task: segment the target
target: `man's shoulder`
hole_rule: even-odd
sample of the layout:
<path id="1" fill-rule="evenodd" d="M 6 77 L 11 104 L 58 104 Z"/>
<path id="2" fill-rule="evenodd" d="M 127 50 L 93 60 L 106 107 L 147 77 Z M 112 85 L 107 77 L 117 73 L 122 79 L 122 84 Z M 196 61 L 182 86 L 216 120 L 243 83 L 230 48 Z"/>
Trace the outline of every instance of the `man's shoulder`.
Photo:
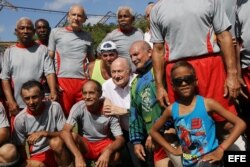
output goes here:
<path id="1" fill-rule="evenodd" d="M 110 78 L 104 82 L 102 86 L 104 89 L 108 89 L 113 88 L 115 84 L 114 83 L 112 79 L 113 78 Z"/>

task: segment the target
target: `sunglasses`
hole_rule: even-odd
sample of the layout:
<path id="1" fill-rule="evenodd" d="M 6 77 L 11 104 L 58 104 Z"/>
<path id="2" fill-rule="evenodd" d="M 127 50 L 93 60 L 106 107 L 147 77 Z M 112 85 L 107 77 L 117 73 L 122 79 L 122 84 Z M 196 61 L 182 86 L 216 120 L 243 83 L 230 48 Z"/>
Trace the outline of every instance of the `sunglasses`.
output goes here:
<path id="1" fill-rule="evenodd" d="M 185 75 L 187 76 L 172 79 L 172 82 L 174 86 L 180 87 L 182 84 L 184 82 L 189 85 L 195 82 L 196 78 L 194 75 Z"/>

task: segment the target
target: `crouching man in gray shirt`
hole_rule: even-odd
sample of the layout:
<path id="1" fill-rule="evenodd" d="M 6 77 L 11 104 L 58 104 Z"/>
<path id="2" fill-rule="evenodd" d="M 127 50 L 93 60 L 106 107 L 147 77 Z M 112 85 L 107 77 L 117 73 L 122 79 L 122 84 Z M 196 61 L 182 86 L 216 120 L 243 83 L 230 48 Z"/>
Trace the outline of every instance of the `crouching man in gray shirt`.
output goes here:
<path id="1" fill-rule="evenodd" d="M 77 166 L 86 166 L 85 158 L 87 159 L 96 160 L 96 167 L 103 167 L 108 166 L 108 164 L 114 163 L 118 161 L 120 154 L 118 151 L 124 144 L 124 140 L 118 118 L 111 116 L 105 116 L 103 112 L 103 108 L 105 99 L 101 98 L 102 94 L 102 88 L 99 82 L 93 80 L 89 80 L 84 84 L 82 92 L 83 94 L 83 99 L 74 105 L 71 110 L 69 116 L 63 129 L 60 135 L 61 138 L 57 137 L 53 139 L 51 143 L 51 147 L 57 157 L 59 166 L 70 166 L 74 164 Z M 74 126 L 79 120 L 82 124 L 82 128 L 80 134 L 84 134 L 82 135 L 71 133 Z M 70 154 L 73 154 L 74 159 L 71 158 Z M 111 132 L 114 139 L 110 138 Z M 66 146 L 65 148 L 64 143 Z"/>

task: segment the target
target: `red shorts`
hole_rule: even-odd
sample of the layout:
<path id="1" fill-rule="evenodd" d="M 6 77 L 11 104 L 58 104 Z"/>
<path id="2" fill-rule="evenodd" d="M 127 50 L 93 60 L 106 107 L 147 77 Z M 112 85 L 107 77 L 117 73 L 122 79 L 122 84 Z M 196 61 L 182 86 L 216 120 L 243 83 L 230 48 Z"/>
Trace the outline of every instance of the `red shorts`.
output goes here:
<path id="1" fill-rule="evenodd" d="M 32 155 L 29 159 L 29 160 L 33 160 L 41 162 L 47 166 L 48 167 L 53 167 L 58 166 L 56 161 L 55 160 L 53 152 L 51 149 L 50 149 L 46 151 L 38 154 Z"/>
<path id="2" fill-rule="evenodd" d="M 161 148 L 160 145 L 154 152 L 154 161 L 156 162 L 163 159 L 167 157 L 167 155 L 162 146 Z"/>
<path id="3" fill-rule="evenodd" d="M 236 110 L 234 104 L 229 101 L 228 98 L 224 98 L 223 93 L 224 95 L 224 85 L 226 77 L 226 75 L 222 58 L 220 54 L 214 55 L 209 56 L 198 57 L 192 58 L 182 59 L 192 64 L 195 69 L 197 78 L 198 78 L 198 94 L 205 97 L 214 99 L 218 102 L 225 108 L 234 114 L 237 115 Z M 172 68 L 174 64 L 174 61 L 173 63 L 169 63 L 166 68 L 168 93 L 170 102 L 172 103 L 178 98 L 174 93 L 174 91 L 171 84 L 171 80 L 170 73 Z M 213 118 L 217 121 L 224 121 L 225 119 L 220 116 L 214 113 Z"/>
<path id="4" fill-rule="evenodd" d="M 88 141 L 84 136 L 83 139 L 83 140 L 87 145 L 88 152 L 84 155 L 85 158 L 93 160 L 97 160 L 97 159 L 105 148 L 113 142 L 111 139 L 107 138 L 100 141 L 92 142 Z"/>
<path id="5" fill-rule="evenodd" d="M 61 105 L 64 112 L 66 118 L 68 117 L 71 107 L 77 102 L 81 100 L 82 100 L 82 88 L 84 84 L 87 80 L 83 79 L 67 78 L 58 78 L 58 82 L 59 86 L 64 90 L 59 94 L 59 99 L 60 105 Z"/>
<path id="6" fill-rule="evenodd" d="M 243 69 L 242 70 L 242 76 L 244 80 L 244 81 L 247 86 L 246 90 L 243 92 L 247 94 L 249 99 L 250 99 L 250 67 L 247 68 Z"/>

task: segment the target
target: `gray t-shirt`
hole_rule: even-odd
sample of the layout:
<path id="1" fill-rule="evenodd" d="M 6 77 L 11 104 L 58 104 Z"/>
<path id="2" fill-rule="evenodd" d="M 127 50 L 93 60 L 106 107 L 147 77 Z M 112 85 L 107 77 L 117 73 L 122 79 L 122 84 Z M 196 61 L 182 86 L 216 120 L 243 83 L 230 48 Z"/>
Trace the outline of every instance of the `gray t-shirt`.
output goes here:
<path id="1" fill-rule="evenodd" d="M 229 21 L 227 17 L 221 0 L 163 0 L 157 2 L 153 8 L 150 15 L 151 37 L 151 42 L 156 43 L 161 43 L 166 42 L 167 46 L 169 50 L 169 61 L 177 60 L 182 58 L 200 56 L 205 55 L 211 53 L 216 53 L 220 51 L 216 41 L 215 34 L 221 33 L 227 29 L 231 26 Z"/>
<path id="2" fill-rule="evenodd" d="M 111 131 L 113 135 L 113 136 L 117 136 L 122 135 L 122 133 L 118 118 L 112 116 L 96 115 L 92 114 L 88 111 L 84 101 L 82 100 L 81 100 L 74 105 L 71 110 L 68 118 L 66 123 L 67 123 L 73 126 L 78 122 L 81 122 L 82 124 L 81 134 L 85 137 L 90 141 L 98 141 L 108 137 Z"/>
<path id="3" fill-rule="evenodd" d="M 61 107 L 59 103 L 47 101 L 48 102 L 44 102 L 44 109 L 42 113 L 38 115 L 34 115 L 25 108 L 15 117 L 14 124 L 13 139 L 13 143 L 17 145 L 24 145 L 26 140 L 28 137 L 28 135 L 34 132 L 42 131 L 46 131 L 53 132 L 62 130 L 63 127 L 66 121 Z M 32 155 L 36 154 L 41 153 L 49 149 L 49 138 L 43 137 L 43 138 L 33 145 L 29 147 L 30 149 L 30 154 Z"/>
<path id="4" fill-rule="evenodd" d="M 22 99 L 20 95 L 20 91 L 23 84 L 24 83 L 30 80 L 34 80 L 41 81 L 43 75 L 47 76 L 49 74 L 55 73 L 52 59 L 50 58 L 48 54 L 48 50 L 46 46 L 35 43 L 32 47 L 24 48 L 18 45 L 14 45 L 6 49 L 5 53 L 4 54 L 4 60 L 2 72 L 2 80 L 10 80 L 11 84 L 13 85 L 14 91 L 14 96 L 16 100 L 16 101 L 20 108 L 24 108 L 26 106 Z"/>
<path id="5" fill-rule="evenodd" d="M 236 14 L 235 16 L 236 10 L 236 6 L 237 0 L 223 0 L 223 4 L 225 9 L 225 11 L 228 17 L 231 24 L 232 24 L 232 28 L 230 30 L 231 33 L 233 38 L 235 37 L 235 24 Z"/>
<path id="6" fill-rule="evenodd" d="M 241 58 L 242 68 L 245 68 L 250 67 L 250 19 L 249 15 L 250 9 L 250 1 L 240 0 L 239 0 L 237 6 L 236 25 L 236 37 L 242 40 L 243 41 L 242 45 L 241 54 Z"/>
<path id="7" fill-rule="evenodd" d="M 82 79 L 85 77 L 84 68 L 86 61 L 86 56 L 89 55 L 93 56 L 92 41 L 90 34 L 84 31 L 74 32 L 70 30 L 69 30 L 65 27 L 61 28 L 56 28 L 51 31 L 49 39 L 49 43 L 48 47 L 49 51 L 51 51 L 55 52 L 55 65 L 56 69 L 57 77 L 62 78 L 78 78 Z"/>
<path id="8" fill-rule="evenodd" d="M 7 118 L 5 109 L 2 104 L 1 102 L 0 105 L 0 128 L 2 128 L 9 127 L 9 123 Z"/>
<path id="9" fill-rule="evenodd" d="M 131 32 L 126 34 L 122 32 L 118 29 L 116 29 L 106 35 L 106 37 L 102 40 L 101 44 L 102 43 L 106 41 L 111 41 L 115 43 L 117 48 L 118 54 L 120 57 L 124 57 L 130 59 L 130 57 L 129 50 L 132 43 L 138 40 L 142 40 L 144 39 L 144 35 L 142 31 L 140 29 L 136 28 L 134 28 Z"/>

